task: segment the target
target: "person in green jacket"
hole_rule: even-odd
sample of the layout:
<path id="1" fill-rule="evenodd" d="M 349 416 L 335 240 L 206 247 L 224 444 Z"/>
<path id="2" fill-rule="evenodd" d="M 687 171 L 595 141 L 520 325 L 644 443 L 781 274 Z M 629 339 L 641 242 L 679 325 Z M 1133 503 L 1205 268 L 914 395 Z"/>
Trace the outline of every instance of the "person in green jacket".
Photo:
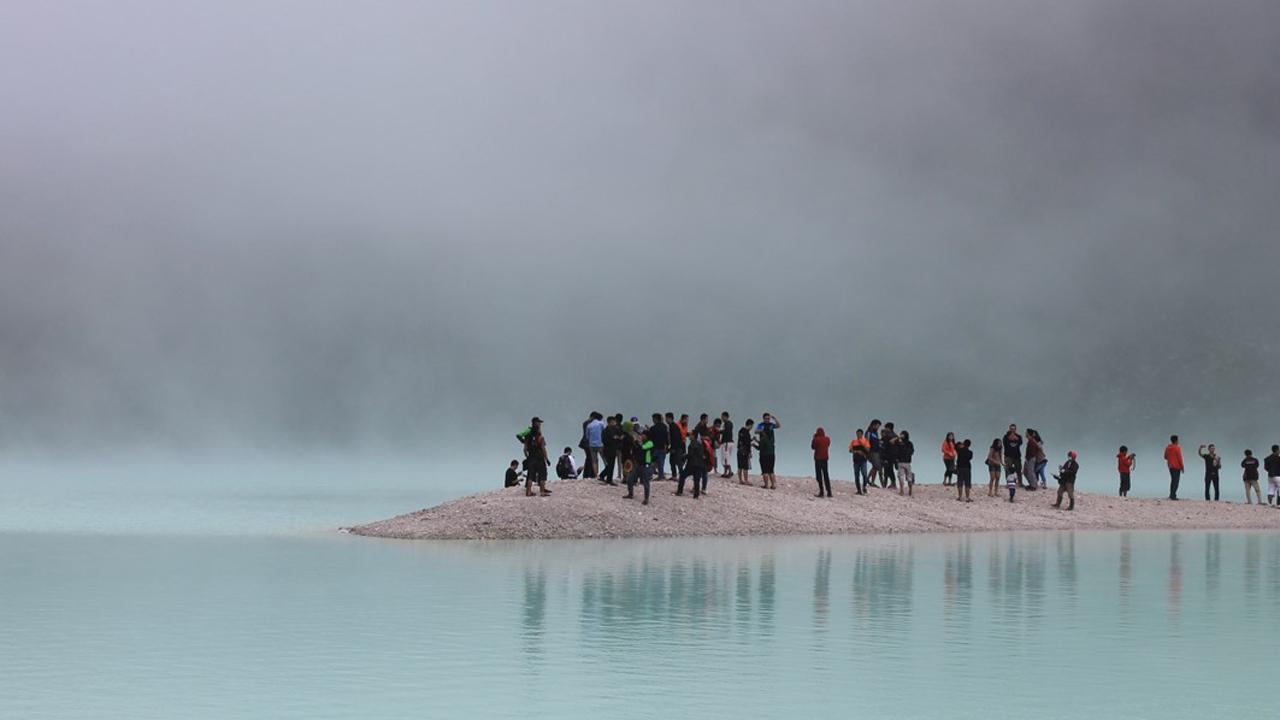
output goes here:
<path id="1" fill-rule="evenodd" d="M 634 484 L 638 477 L 644 489 L 643 505 L 648 505 L 650 497 L 651 476 L 653 468 L 653 455 L 654 443 L 650 435 L 650 431 L 646 429 L 641 433 L 640 442 L 632 470 L 626 477 L 627 493 L 623 499 L 634 499 Z"/>

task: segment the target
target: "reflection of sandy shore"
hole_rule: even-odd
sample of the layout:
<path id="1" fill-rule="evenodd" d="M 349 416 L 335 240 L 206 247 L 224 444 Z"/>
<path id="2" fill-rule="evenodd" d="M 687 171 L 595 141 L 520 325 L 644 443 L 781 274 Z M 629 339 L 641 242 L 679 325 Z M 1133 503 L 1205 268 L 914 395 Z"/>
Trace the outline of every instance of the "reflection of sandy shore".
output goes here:
<path id="1" fill-rule="evenodd" d="M 953 489 L 939 486 L 917 486 L 914 498 L 901 497 L 893 490 L 876 489 L 867 497 L 855 496 L 851 482 L 834 482 L 835 499 L 816 499 L 813 479 L 780 478 L 777 491 L 737 485 L 735 481 L 714 479 L 708 495 L 698 500 L 673 496 L 674 482 L 654 482 L 652 503 L 647 507 L 621 498 L 623 490 L 584 480 L 553 482 L 553 496 L 525 498 L 523 488 L 504 489 L 457 499 L 438 506 L 350 529 L 356 534 L 406 539 L 490 539 L 648 537 L 723 535 L 837 534 L 1062 529 L 1280 529 L 1280 510 L 1261 506 L 1183 500 L 1137 499 L 1078 493 L 1075 512 L 1051 509 L 1056 491 L 1019 492 L 1015 504 L 977 492 L 971 505 L 956 502 Z"/>

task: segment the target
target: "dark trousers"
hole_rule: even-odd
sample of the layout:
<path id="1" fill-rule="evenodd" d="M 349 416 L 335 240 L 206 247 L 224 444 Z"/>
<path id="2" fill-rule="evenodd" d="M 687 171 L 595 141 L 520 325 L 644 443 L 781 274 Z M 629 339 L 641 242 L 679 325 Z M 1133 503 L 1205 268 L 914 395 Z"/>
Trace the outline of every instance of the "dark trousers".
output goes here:
<path id="1" fill-rule="evenodd" d="M 614 476 L 615 468 L 617 464 L 617 454 L 616 450 L 606 449 L 603 451 L 604 463 L 603 471 L 599 475 L 599 479 L 612 482 Z"/>
<path id="2" fill-rule="evenodd" d="M 1060 482 L 1058 486 L 1057 499 L 1054 507 L 1060 507 L 1065 493 L 1069 500 L 1068 510 L 1073 510 L 1074 506 L 1074 481 L 1068 482 Z"/>
<path id="3" fill-rule="evenodd" d="M 1171 480 L 1170 485 L 1170 492 L 1169 499 L 1177 499 L 1177 494 L 1180 478 L 1182 471 L 1178 469 L 1170 468 L 1169 471 Z"/>
<path id="4" fill-rule="evenodd" d="M 825 494 L 829 498 L 832 494 L 828 459 L 815 459 L 815 476 L 818 484 L 819 496 Z"/>
<path id="5" fill-rule="evenodd" d="M 1215 474 L 1213 475 L 1206 475 L 1204 479 L 1205 487 L 1205 491 L 1204 492 L 1206 501 L 1210 500 L 1210 489 L 1212 485 L 1213 497 L 1212 499 L 1216 501 L 1220 499 L 1219 490 L 1219 476 Z"/>
<path id="6" fill-rule="evenodd" d="M 854 459 L 854 465 L 855 485 L 857 493 L 865 493 L 867 487 L 868 469 L 866 460 Z"/>
<path id="7" fill-rule="evenodd" d="M 1130 473 L 1120 473 L 1120 483 L 1119 492 L 1120 496 L 1127 496 L 1131 486 L 1131 477 Z"/>
<path id="8" fill-rule="evenodd" d="M 646 501 L 650 499 L 651 475 L 651 465 L 640 462 L 636 462 L 631 472 L 626 478 L 627 494 L 632 495 L 636 481 L 639 480 L 643 486 L 644 492 L 644 500 Z"/>
<path id="9" fill-rule="evenodd" d="M 684 453 L 683 448 L 679 449 L 673 449 L 669 456 L 669 460 L 671 472 L 672 478 L 679 478 L 684 462 Z"/>
<path id="10" fill-rule="evenodd" d="M 665 474 L 666 452 L 663 450 L 655 450 L 653 452 L 654 461 L 653 466 L 656 470 L 657 478 L 661 480 L 665 480 Z"/>
<path id="11" fill-rule="evenodd" d="M 708 474 L 706 470 L 699 470 L 691 468 L 686 465 L 680 474 L 677 489 L 677 494 L 683 494 L 686 478 L 692 478 L 692 493 L 695 497 L 699 497 L 702 491 L 705 490 Z"/>
<path id="12" fill-rule="evenodd" d="M 952 478 L 955 473 L 955 459 L 944 458 L 944 465 L 945 469 L 944 476 L 944 483 L 947 483 Z"/>

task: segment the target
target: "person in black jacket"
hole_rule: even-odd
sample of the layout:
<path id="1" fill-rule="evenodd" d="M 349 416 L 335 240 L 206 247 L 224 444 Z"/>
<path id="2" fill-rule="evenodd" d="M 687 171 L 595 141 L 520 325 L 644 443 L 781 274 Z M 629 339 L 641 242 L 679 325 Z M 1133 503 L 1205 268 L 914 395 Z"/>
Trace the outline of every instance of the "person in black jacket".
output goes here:
<path id="1" fill-rule="evenodd" d="M 1280 507 L 1280 445 L 1271 445 L 1271 454 L 1266 457 L 1264 462 L 1265 470 L 1268 476 L 1268 504 Z"/>
<path id="2" fill-rule="evenodd" d="M 1253 504 L 1250 494 L 1251 488 L 1253 493 L 1258 498 L 1258 504 L 1261 505 L 1261 499 L 1259 487 L 1259 461 L 1254 457 L 1251 449 L 1247 449 L 1243 452 L 1245 456 L 1241 463 L 1247 504 Z"/>
<path id="3" fill-rule="evenodd" d="M 688 449 L 684 467 L 680 475 L 675 495 L 680 496 L 684 494 L 684 486 L 686 478 L 692 478 L 693 482 L 692 494 L 695 499 L 700 497 L 702 485 L 706 482 L 709 470 L 714 467 L 714 459 L 707 455 L 706 449 L 701 437 L 702 433 L 695 429 Z"/>
<path id="4" fill-rule="evenodd" d="M 1221 466 L 1221 458 L 1216 452 L 1215 444 L 1208 444 L 1206 452 L 1206 445 L 1201 445 L 1198 450 L 1198 454 L 1203 460 L 1205 465 L 1204 478 L 1204 494 L 1206 502 L 1210 500 L 1210 490 L 1212 486 L 1213 495 L 1212 499 L 1217 502 L 1220 498 L 1219 491 L 1219 473 Z"/>
<path id="5" fill-rule="evenodd" d="M 893 454 L 898 470 L 898 487 L 900 495 L 913 495 L 914 481 L 914 475 L 911 465 L 914 452 L 914 446 L 910 439 L 909 431 L 903 430 L 898 436 Z"/>
<path id="6" fill-rule="evenodd" d="M 684 438 L 672 412 L 666 412 L 664 422 L 668 430 L 668 454 L 671 472 L 671 476 L 673 480 L 678 478 L 684 462 L 686 451 Z"/>
<path id="7" fill-rule="evenodd" d="M 602 436 L 603 444 L 602 454 L 604 458 L 604 469 L 599 475 L 600 481 L 610 485 L 615 485 L 614 479 L 615 467 L 620 471 L 623 463 L 619 456 L 624 432 L 616 415 L 607 418 L 607 424 Z M 621 471 L 617 474 L 621 477 Z"/>
<path id="8" fill-rule="evenodd" d="M 649 438 L 653 444 L 652 455 L 653 467 L 656 471 L 658 481 L 666 479 L 665 471 L 666 457 L 670 447 L 669 438 L 669 426 L 664 423 L 663 416 L 659 413 L 652 413 L 652 424 L 649 429 Z"/>
<path id="9" fill-rule="evenodd" d="M 956 447 L 955 469 L 956 473 L 957 501 L 972 502 L 970 497 L 973 453 L 971 449 L 972 443 L 970 439 L 966 439 Z"/>
<path id="10" fill-rule="evenodd" d="M 896 446 L 898 440 L 894 422 L 886 422 L 880 432 L 882 446 L 881 455 L 882 468 L 881 473 L 881 488 L 898 488 L 897 471 Z"/>
<path id="11" fill-rule="evenodd" d="M 1059 473 L 1054 476 L 1059 482 L 1057 500 L 1052 506 L 1060 509 L 1064 493 L 1069 498 L 1068 511 L 1074 510 L 1074 485 L 1079 469 L 1076 452 L 1073 450 L 1068 453 L 1068 460 L 1059 469 Z"/>

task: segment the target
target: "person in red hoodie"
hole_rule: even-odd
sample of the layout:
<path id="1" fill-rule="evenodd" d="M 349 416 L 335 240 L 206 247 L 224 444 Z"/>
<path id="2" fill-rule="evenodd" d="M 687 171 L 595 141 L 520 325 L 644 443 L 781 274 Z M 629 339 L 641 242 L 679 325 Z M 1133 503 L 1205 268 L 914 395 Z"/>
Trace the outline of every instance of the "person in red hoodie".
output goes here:
<path id="1" fill-rule="evenodd" d="M 1171 479 L 1169 500 L 1178 500 L 1177 494 L 1180 476 L 1184 469 L 1183 455 L 1179 443 L 1178 435 L 1171 435 L 1170 442 L 1164 452 L 1164 458 L 1167 463 Z"/>
<path id="2" fill-rule="evenodd" d="M 823 497 L 832 498 L 831 481 L 829 471 L 829 451 L 831 440 L 826 434 L 822 427 L 818 427 L 811 441 L 811 447 L 814 453 L 815 471 L 819 491 L 817 497 Z"/>

